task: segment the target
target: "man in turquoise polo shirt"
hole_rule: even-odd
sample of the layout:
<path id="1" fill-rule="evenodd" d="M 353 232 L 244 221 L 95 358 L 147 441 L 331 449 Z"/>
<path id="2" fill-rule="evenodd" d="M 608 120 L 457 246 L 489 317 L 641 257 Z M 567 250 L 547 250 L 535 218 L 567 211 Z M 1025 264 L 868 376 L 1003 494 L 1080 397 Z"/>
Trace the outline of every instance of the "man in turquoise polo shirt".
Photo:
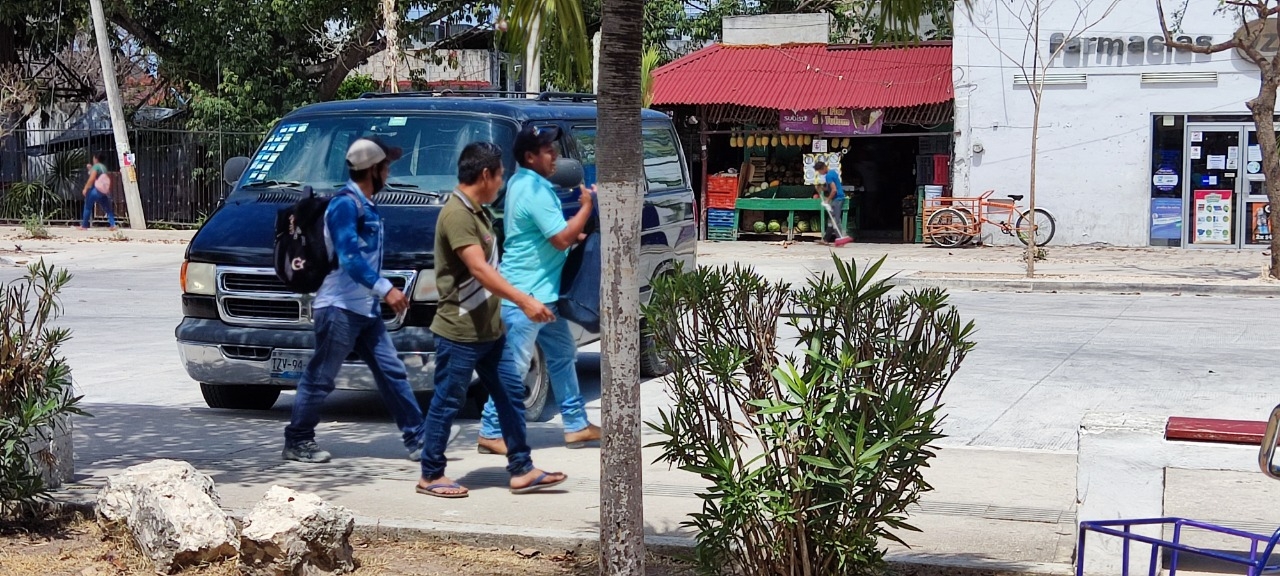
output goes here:
<path id="1" fill-rule="evenodd" d="M 577 345 L 567 322 L 557 311 L 563 266 L 570 248 L 584 238 L 583 231 L 593 210 L 594 198 L 591 190 L 581 188 L 580 207 L 576 215 L 566 221 L 558 195 L 548 177 L 554 174 L 558 152 L 554 144 L 561 134 L 557 128 L 528 126 L 518 134 L 513 149 L 519 167 L 507 184 L 503 215 L 505 235 L 501 274 L 517 289 L 531 295 L 557 315 L 554 321 L 545 324 L 532 321 L 513 303 L 503 300 L 502 319 L 507 328 L 506 355 L 510 355 L 520 373 L 527 373 L 537 346 L 542 348 L 552 389 L 563 419 L 566 446 L 580 449 L 601 438 L 600 428 L 588 421 L 576 371 Z M 506 454 L 506 449 L 493 400 L 484 406 L 478 449 L 482 453 Z"/>

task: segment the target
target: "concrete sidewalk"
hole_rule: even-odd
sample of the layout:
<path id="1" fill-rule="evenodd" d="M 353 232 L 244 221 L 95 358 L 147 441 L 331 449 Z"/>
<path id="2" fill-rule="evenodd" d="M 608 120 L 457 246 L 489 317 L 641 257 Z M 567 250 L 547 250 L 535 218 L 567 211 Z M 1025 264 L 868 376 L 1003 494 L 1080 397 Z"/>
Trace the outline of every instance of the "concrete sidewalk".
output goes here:
<path id="1" fill-rule="evenodd" d="M 887 256 L 883 273 L 897 275 L 898 284 L 910 286 L 934 286 L 963 290 L 1241 295 L 1246 296 L 1280 296 L 1280 283 L 1263 278 L 1269 257 L 1259 250 L 1196 250 L 1173 248 L 1047 247 L 1047 258 L 1036 263 L 1036 279 L 1026 279 L 1022 247 L 971 247 L 948 249 L 912 244 L 853 244 L 836 249 L 811 243 L 729 242 L 710 242 L 699 244 L 699 265 L 769 262 L 772 276 L 802 283 L 811 271 L 830 271 L 832 253 L 866 264 Z"/>
<path id="2" fill-rule="evenodd" d="M 546 549 L 575 548 L 598 539 L 599 449 L 568 450 L 560 444 L 558 422 L 531 425 L 535 460 L 541 467 L 567 472 L 571 479 L 558 491 L 517 497 L 506 490 L 505 458 L 475 452 L 476 422 L 462 420 L 464 430 L 450 448 L 450 475 L 473 490 L 469 498 L 449 501 L 413 493 L 419 466 L 406 460 L 391 425 L 365 418 L 322 423 L 318 439 L 335 457 L 326 465 L 308 465 L 280 460 L 280 432 L 287 420 L 287 409 L 263 414 L 209 410 L 202 408 L 99 405 L 90 407 L 95 417 L 83 422 L 76 434 L 79 480 L 65 492 L 73 498 L 88 499 L 109 475 L 133 464 L 164 457 L 188 461 L 215 478 L 225 507 L 235 514 L 244 514 L 271 486 L 277 484 L 317 494 L 354 510 L 362 525 L 422 531 L 434 537 L 464 540 L 485 546 L 530 545 Z M 922 531 L 899 533 L 911 548 L 888 544 L 893 561 L 949 569 L 979 570 L 1000 573 L 1070 574 L 1075 542 L 1076 457 L 1073 452 L 945 448 L 931 461 L 925 479 L 935 486 L 911 512 L 910 521 Z M 1265 481 L 1260 474 L 1169 470 L 1165 513 L 1180 514 L 1270 533 L 1280 508 L 1280 484 Z M 656 449 L 645 449 L 645 520 L 651 543 L 669 552 L 690 547 L 692 533 L 680 524 L 701 507 L 696 493 L 705 485 L 697 476 L 654 463 Z M 649 433 L 645 443 L 660 439 Z"/>

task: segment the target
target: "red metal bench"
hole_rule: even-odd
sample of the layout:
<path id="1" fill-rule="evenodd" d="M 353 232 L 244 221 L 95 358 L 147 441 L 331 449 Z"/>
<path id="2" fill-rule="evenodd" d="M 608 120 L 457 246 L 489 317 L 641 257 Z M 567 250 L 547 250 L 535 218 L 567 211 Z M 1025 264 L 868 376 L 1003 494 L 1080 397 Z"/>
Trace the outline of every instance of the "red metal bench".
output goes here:
<path id="1" fill-rule="evenodd" d="M 1267 421 L 1248 421 L 1200 418 L 1170 417 L 1167 422 L 1165 432 L 1165 440 L 1171 440 L 1220 443 L 1261 446 L 1267 427 Z"/>

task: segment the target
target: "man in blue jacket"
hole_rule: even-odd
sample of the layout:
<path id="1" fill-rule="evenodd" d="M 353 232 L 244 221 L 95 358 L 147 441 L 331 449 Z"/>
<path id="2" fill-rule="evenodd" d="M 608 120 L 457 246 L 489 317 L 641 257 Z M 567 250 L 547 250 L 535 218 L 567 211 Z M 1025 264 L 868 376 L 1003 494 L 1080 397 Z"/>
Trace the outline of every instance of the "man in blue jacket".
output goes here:
<path id="1" fill-rule="evenodd" d="M 413 460 L 420 456 L 423 416 L 407 379 L 407 373 L 385 328 L 380 312 L 380 301 L 385 302 L 399 315 L 410 307 L 406 295 L 381 276 L 384 235 L 383 223 L 372 200 L 373 195 L 384 187 L 389 178 L 390 164 L 402 156 L 401 150 L 371 139 L 361 138 L 352 143 L 346 155 L 350 181 L 332 197 L 325 215 L 325 238 L 331 253 L 336 255 L 337 265 L 325 279 L 313 302 L 313 320 L 316 336 L 315 352 L 298 384 L 290 423 L 285 430 L 284 459 L 310 463 L 329 462 L 330 453 L 320 449 L 315 441 L 315 431 L 324 399 L 334 390 L 336 377 L 345 359 L 354 351 L 371 369 L 378 389 L 402 433 L 403 442 Z"/>
<path id="2" fill-rule="evenodd" d="M 558 152 L 554 144 L 561 134 L 557 128 L 527 126 L 517 136 L 512 152 L 519 166 L 507 184 L 503 215 L 505 235 L 501 273 L 517 290 L 531 295 L 557 315 L 553 321 L 544 324 L 532 321 L 512 302 L 503 300 L 502 319 L 507 328 L 506 354 L 510 354 L 520 374 L 528 372 L 536 347 L 542 347 L 552 390 L 560 406 L 567 448 L 582 448 L 600 439 L 602 430 L 588 420 L 576 372 L 577 345 L 567 322 L 557 311 L 563 269 L 569 248 L 584 238 L 583 231 L 593 211 L 594 198 L 590 189 L 580 189 L 580 210 L 566 222 L 558 195 L 548 178 L 554 174 Z M 507 454 L 496 408 L 492 400 L 484 406 L 478 449 L 482 453 Z"/>

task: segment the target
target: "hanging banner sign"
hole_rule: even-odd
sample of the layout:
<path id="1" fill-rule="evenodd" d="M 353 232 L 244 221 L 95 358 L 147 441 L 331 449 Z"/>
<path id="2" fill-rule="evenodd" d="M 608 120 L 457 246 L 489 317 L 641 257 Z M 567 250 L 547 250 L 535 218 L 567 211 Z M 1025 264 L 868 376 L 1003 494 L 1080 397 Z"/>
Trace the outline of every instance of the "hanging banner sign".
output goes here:
<path id="1" fill-rule="evenodd" d="M 855 135 L 880 134 L 883 128 L 885 114 L 882 109 L 864 109 L 831 108 L 818 111 L 780 112 L 779 123 L 781 131 L 789 133 L 801 133 L 844 136 Z"/>

